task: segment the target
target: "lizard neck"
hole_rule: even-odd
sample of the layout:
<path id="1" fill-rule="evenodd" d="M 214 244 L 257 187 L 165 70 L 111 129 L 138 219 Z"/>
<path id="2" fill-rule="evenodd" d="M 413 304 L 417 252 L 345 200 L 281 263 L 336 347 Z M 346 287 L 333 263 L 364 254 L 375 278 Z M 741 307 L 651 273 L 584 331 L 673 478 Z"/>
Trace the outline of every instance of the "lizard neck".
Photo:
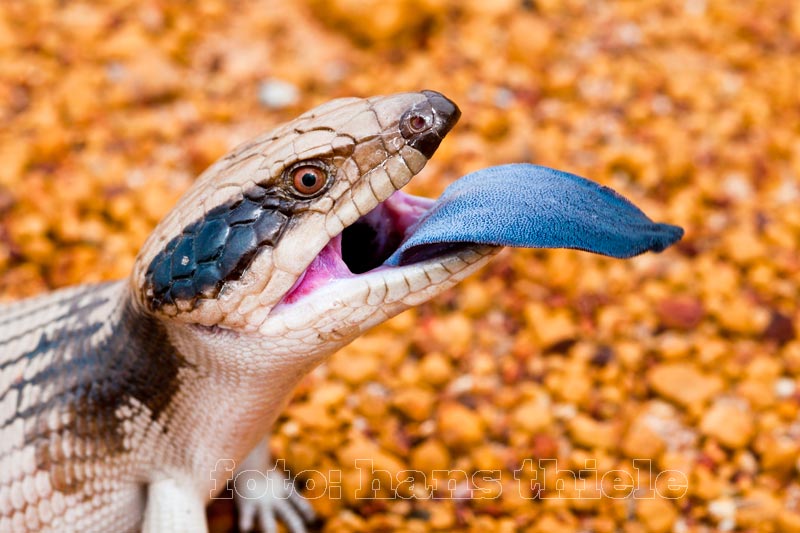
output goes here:
<path id="1" fill-rule="evenodd" d="M 188 466 L 196 477 L 209 482 L 219 460 L 232 461 L 238 466 L 247 454 L 269 431 L 272 425 L 291 397 L 292 392 L 300 380 L 332 351 L 313 355 L 280 353 L 268 340 L 220 329 L 212 329 L 184 324 L 167 324 L 169 343 L 186 363 L 178 372 L 178 389 L 172 400 L 164 421 L 166 445 L 173 455 L 162 462 L 177 466 Z M 217 486 L 225 486 L 217 480 Z"/>

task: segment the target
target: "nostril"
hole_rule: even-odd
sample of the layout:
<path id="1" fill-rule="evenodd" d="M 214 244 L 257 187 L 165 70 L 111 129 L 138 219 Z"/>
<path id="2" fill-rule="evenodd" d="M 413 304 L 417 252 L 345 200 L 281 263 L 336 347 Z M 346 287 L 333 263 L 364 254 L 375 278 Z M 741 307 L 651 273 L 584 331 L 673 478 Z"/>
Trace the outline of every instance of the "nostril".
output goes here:
<path id="1" fill-rule="evenodd" d="M 428 123 L 426 119 L 421 115 L 411 115 L 408 120 L 408 124 L 411 130 L 418 133 L 424 131 L 428 127 Z"/>
<path id="2" fill-rule="evenodd" d="M 402 136 L 409 141 L 425 134 L 435 126 L 435 116 L 432 108 L 427 100 L 418 103 L 413 106 L 401 117 L 399 125 Z"/>

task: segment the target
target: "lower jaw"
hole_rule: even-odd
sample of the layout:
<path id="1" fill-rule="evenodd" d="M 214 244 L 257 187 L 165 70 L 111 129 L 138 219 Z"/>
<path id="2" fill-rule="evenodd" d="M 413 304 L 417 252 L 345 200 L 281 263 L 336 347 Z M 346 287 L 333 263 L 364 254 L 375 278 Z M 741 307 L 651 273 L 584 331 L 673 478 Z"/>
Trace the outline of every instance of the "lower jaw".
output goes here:
<path id="1" fill-rule="evenodd" d="M 305 297 L 299 297 L 291 302 L 283 302 L 272 308 L 269 315 L 275 319 L 266 320 L 257 328 L 261 337 L 285 339 L 285 343 L 295 340 L 313 351 L 315 345 L 327 353 L 350 341 L 370 328 L 409 308 L 422 304 L 453 286 L 486 264 L 500 248 L 484 245 L 472 245 L 458 251 L 428 260 L 400 267 L 381 267 L 367 273 L 344 278 L 332 279 L 318 287 Z M 314 323 L 313 334 L 309 334 L 309 323 Z M 283 345 L 275 345 L 274 350 L 281 350 Z"/>

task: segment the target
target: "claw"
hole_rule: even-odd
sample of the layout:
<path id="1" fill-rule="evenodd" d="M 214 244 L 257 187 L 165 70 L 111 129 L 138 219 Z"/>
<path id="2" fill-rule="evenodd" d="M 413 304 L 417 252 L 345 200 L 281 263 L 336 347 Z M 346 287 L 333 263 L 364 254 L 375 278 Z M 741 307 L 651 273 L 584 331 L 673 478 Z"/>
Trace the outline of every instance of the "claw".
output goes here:
<path id="1" fill-rule="evenodd" d="M 278 533 L 276 517 L 284 524 L 290 533 L 307 533 L 307 524 L 313 522 L 316 518 L 314 510 L 305 498 L 297 492 L 282 471 L 276 468 L 268 471 L 265 476 L 251 476 L 241 483 L 237 483 L 237 487 L 244 487 L 235 493 L 237 506 L 239 510 L 239 528 L 243 531 L 253 531 L 257 519 L 260 527 L 265 533 Z"/>
<path id="2" fill-rule="evenodd" d="M 296 507 L 292 503 L 288 498 L 287 500 L 280 500 L 273 502 L 275 515 L 279 516 L 282 521 L 291 533 L 307 533 L 305 518 L 301 514 Z M 262 523 L 263 530 L 273 533 L 268 529 L 266 525 Z M 275 526 L 274 516 L 271 521 L 273 529 Z M 261 514 L 262 518 L 264 518 L 264 514 Z"/>
<path id="3" fill-rule="evenodd" d="M 302 516 L 305 522 L 309 523 L 313 522 L 317 519 L 316 512 L 306 498 L 303 497 L 297 490 L 291 492 L 289 499 L 291 503 Z"/>

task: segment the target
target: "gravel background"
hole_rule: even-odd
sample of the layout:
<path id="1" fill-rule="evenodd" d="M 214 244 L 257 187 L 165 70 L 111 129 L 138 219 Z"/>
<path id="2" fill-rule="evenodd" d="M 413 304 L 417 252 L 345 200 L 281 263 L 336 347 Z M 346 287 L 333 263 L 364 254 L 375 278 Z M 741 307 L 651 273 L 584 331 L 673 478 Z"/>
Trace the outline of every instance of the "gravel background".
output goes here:
<path id="1" fill-rule="evenodd" d="M 0 5 L 0 299 L 15 298 L 74 283 L 125 277 L 144 238 L 201 170 L 239 142 L 330 98 L 431 88 L 442 91 L 460 105 L 464 116 L 409 192 L 434 196 L 465 172 L 494 164 L 525 160 L 573 172 L 612 186 L 636 202 L 653 218 L 685 226 L 683 243 L 664 253 L 621 262 L 572 251 L 506 251 L 479 274 L 433 302 L 399 316 L 342 351 L 306 379 L 274 432 L 273 452 L 315 486 L 309 491 L 324 531 L 483 531 L 677 533 L 721 531 L 800 532 L 800 390 L 800 310 L 800 3 L 793 1 L 569 1 L 345 0 L 193 2 L 4 0 Z M 434 470 L 497 471 L 496 480 L 453 476 L 455 496 L 485 497 L 433 499 L 424 486 L 438 476 Z M 356 490 L 374 481 L 370 470 L 355 468 L 358 459 L 372 459 L 385 499 L 356 499 Z M 214 532 L 233 530 L 231 505 L 222 501 L 209 511 Z M 338 468 L 341 498 L 329 498 L 322 474 Z M 418 471 L 416 481 L 388 489 L 389 477 L 409 468 Z M 529 490 L 532 476 L 542 483 L 538 495 Z"/>

